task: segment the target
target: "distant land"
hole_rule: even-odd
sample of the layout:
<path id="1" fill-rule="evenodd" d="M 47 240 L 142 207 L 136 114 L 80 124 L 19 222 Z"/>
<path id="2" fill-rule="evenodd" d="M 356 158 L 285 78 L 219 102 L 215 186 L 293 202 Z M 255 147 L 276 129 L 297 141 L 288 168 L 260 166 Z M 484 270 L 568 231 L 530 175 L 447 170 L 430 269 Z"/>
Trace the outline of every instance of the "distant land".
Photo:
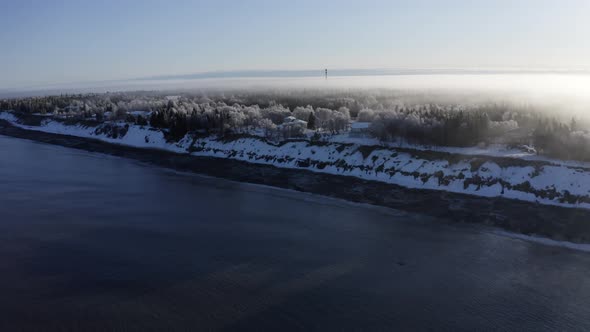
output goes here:
<path id="1" fill-rule="evenodd" d="M 49 83 L 43 83 L 26 86 L 0 88 L 0 98 L 9 98 L 39 96 L 68 93 L 84 93 L 95 92 L 99 93 L 111 91 L 152 90 L 188 88 L 207 88 L 206 80 L 241 80 L 249 78 L 255 79 L 306 78 L 324 78 L 324 70 L 328 69 L 328 77 L 343 77 L 400 76 L 454 75 L 458 76 L 477 75 L 532 75 L 536 74 L 545 75 L 590 75 L 589 69 L 535 68 L 451 68 L 417 69 L 332 69 L 328 68 L 298 70 L 249 70 L 215 71 L 187 74 L 157 75 L 125 79 L 96 81 Z M 196 86 L 189 84 L 180 84 L 170 87 L 168 82 L 180 81 L 184 83 L 201 82 Z M 216 88 L 222 88 L 223 84 L 216 84 Z"/>
<path id="2" fill-rule="evenodd" d="M 170 75 L 163 75 L 138 78 L 135 80 L 165 80 L 188 79 L 225 78 L 246 78 L 250 77 L 255 78 L 294 77 L 305 77 L 324 76 L 324 69 L 328 69 L 328 76 L 375 76 L 398 75 L 459 75 L 512 74 L 590 74 L 590 71 L 586 69 L 534 69 L 512 68 L 484 69 L 447 68 L 437 69 L 341 69 L 320 68 L 312 70 L 252 70 L 230 71 L 214 71 L 190 74 Z"/>

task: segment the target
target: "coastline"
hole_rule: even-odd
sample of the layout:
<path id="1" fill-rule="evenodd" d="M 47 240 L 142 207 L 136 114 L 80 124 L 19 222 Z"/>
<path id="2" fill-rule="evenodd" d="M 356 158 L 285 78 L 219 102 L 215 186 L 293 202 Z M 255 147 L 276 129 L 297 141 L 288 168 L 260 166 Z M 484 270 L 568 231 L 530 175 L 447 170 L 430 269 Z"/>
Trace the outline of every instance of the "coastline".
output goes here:
<path id="1" fill-rule="evenodd" d="M 377 181 L 367 180 L 351 176 L 320 173 L 302 169 L 281 168 L 270 165 L 249 163 L 241 160 L 197 156 L 157 149 L 131 147 L 88 138 L 28 130 L 12 126 L 9 122 L 0 120 L 0 135 L 7 136 L 133 159 L 142 162 L 179 171 L 185 171 L 242 182 L 266 185 L 375 205 L 442 218 L 450 223 L 470 223 L 487 225 L 522 234 L 541 236 L 561 241 L 568 241 L 576 243 L 590 243 L 590 212 L 586 209 L 547 205 L 498 197 L 485 197 L 435 190 L 414 189 Z"/>

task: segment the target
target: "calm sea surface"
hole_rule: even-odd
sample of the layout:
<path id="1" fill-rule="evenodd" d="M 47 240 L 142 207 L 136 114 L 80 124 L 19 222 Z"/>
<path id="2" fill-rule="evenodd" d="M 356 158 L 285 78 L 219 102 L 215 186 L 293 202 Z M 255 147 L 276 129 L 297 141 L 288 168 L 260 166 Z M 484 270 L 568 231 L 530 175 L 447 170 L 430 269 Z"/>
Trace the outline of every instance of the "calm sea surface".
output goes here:
<path id="1" fill-rule="evenodd" d="M 590 330 L 590 253 L 552 247 L 502 236 L 484 229 L 450 226 L 429 217 L 340 201 L 317 196 L 178 173 L 122 159 L 0 136 L 0 331 L 33 330 L 240 330 L 483 330 Z"/>

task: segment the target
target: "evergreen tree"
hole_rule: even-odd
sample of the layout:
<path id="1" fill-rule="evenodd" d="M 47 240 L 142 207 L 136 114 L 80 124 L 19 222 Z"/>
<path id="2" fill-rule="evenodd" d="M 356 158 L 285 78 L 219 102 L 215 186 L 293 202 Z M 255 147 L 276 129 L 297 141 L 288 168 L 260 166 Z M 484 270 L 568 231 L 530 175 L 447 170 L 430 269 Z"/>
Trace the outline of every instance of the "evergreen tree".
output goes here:
<path id="1" fill-rule="evenodd" d="M 311 130 L 315 129 L 315 126 L 316 118 L 313 112 L 311 112 L 308 119 L 307 128 Z"/>

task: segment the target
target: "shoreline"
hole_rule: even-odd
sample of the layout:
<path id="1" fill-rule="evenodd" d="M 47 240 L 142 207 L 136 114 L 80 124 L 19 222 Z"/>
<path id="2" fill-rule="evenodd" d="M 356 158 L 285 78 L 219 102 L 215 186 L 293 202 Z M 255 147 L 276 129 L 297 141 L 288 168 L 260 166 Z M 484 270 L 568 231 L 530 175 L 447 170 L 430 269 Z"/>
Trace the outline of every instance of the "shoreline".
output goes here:
<path id="1" fill-rule="evenodd" d="M 483 224 L 522 234 L 541 236 L 560 241 L 567 241 L 575 243 L 590 243 L 590 212 L 586 209 L 546 205 L 497 197 L 484 197 L 436 190 L 414 189 L 372 180 L 365 180 L 352 176 L 321 173 L 300 169 L 280 168 L 272 165 L 256 164 L 238 160 L 209 157 L 203 157 L 150 148 L 139 148 L 100 141 L 95 139 L 27 130 L 13 126 L 8 121 L 0 121 L 0 135 L 24 139 L 88 151 L 123 157 L 174 170 L 199 174 L 236 181 L 271 186 L 322 195 L 354 202 L 375 205 L 442 218 L 451 224 L 464 223 Z"/>

